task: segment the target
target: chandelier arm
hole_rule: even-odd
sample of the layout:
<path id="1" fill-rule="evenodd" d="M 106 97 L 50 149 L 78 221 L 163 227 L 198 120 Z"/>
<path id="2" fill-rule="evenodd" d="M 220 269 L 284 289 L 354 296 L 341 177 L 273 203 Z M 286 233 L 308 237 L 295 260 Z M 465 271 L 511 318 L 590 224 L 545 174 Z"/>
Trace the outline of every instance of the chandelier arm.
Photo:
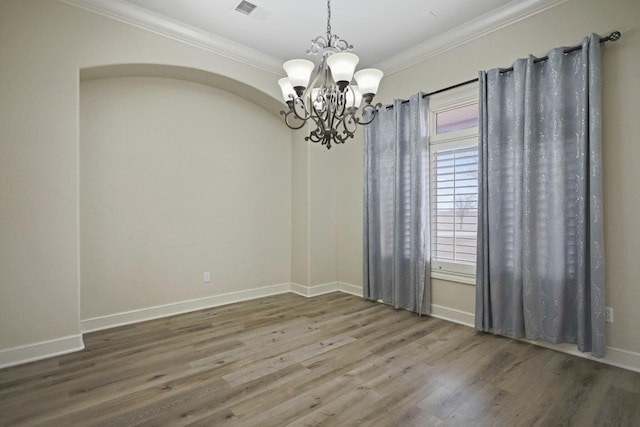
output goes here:
<path id="1" fill-rule="evenodd" d="M 335 135 L 334 136 L 334 140 L 336 144 L 341 144 L 346 142 L 346 140 L 350 137 L 343 129 L 343 131 L 342 133 L 337 131 Z M 340 127 L 336 127 L 336 130 L 340 129 L 338 128 Z M 343 134 L 345 134 L 348 136 L 343 136 Z M 344 126 L 342 123 L 342 127 L 344 128 Z M 340 125 L 341 124 L 337 125 L 340 126 Z"/>
<path id="2" fill-rule="evenodd" d="M 290 122 L 290 118 L 292 117 L 293 111 L 287 111 L 289 112 L 281 111 L 280 112 L 281 115 L 284 115 L 284 119 L 285 123 L 290 129 L 295 130 L 301 129 L 305 124 L 307 120 L 302 120 L 299 126 L 292 125 Z"/>
<path id="3" fill-rule="evenodd" d="M 306 121 L 310 118 L 311 114 L 304 102 L 304 97 L 295 97 L 292 95 L 290 95 L 291 100 L 290 110 L 295 116 L 298 120 Z M 303 117 L 298 112 L 297 106 L 299 106 L 305 114 Z"/>
<path id="4" fill-rule="evenodd" d="M 333 94 L 330 94 L 327 103 L 327 107 L 323 113 L 323 119 L 326 125 L 329 129 L 333 129 L 333 118 L 335 111 L 336 106 L 335 105 L 335 101 L 333 97 Z"/>
<path id="5" fill-rule="evenodd" d="M 344 143 L 348 139 L 353 137 L 357 129 L 357 125 L 353 119 L 353 114 L 347 114 L 340 122 L 336 128 L 336 129 L 340 129 L 343 131 L 337 133 L 336 138 L 339 142 L 337 143 Z"/>
<path id="6" fill-rule="evenodd" d="M 357 123 L 355 115 L 355 110 L 351 110 L 348 114 L 346 114 L 343 120 L 343 133 L 347 135 L 347 138 L 354 136 L 357 129 Z"/>
<path id="7" fill-rule="evenodd" d="M 336 130 L 334 134 L 336 139 L 339 139 L 341 135 L 339 131 L 341 126 L 344 128 L 344 120 L 345 118 L 343 109 L 339 111 L 341 107 L 340 103 L 336 103 L 335 109 L 333 112 L 331 119 L 331 128 Z"/>
<path id="8" fill-rule="evenodd" d="M 310 141 L 316 143 L 321 142 L 322 145 L 326 145 L 329 150 L 331 147 L 331 136 L 328 137 L 324 131 L 324 125 L 317 117 L 313 117 L 313 119 L 316 124 L 316 129 L 310 132 L 309 136 L 305 137 L 305 141 Z"/>
<path id="9" fill-rule="evenodd" d="M 338 51 L 350 51 L 353 49 L 353 45 L 349 44 L 346 40 L 342 39 L 338 36 L 333 34 L 331 43 L 329 44 L 332 46 Z"/>
<path id="10" fill-rule="evenodd" d="M 336 115 L 341 118 L 344 117 L 346 112 L 348 112 L 346 93 L 347 92 L 343 93 L 338 92 L 336 96 Z"/>
<path id="11" fill-rule="evenodd" d="M 307 94 L 311 94 L 313 88 L 315 88 L 318 81 L 322 73 L 324 58 L 323 61 L 317 68 L 313 79 L 308 85 L 303 95 L 305 98 Z"/>
<path id="12" fill-rule="evenodd" d="M 292 106 L 289 107 L 294 113 L 296 117 L 300 120 L 307 121 L 313 114 L 313 107 L 314 101 L 312 97 L 313 92 L 312 90 L 316 85 L 321 73 L 321 70 L 318 70 L 314 78 L 308 86 L 300 97 L 294 97 L 293 95 L 289 95 L 292 101 Z M 300 107 L 301 110 L 306 114 L 302 116 L 298 113 L 298 109 L 295 107 Z M 305 100 L 309 100 L 310 106 L 305 105 Z"/>
<path id="13" fill-rule="evenodd" d="M 319 136 L 323 138 L 334 128 L 331 121 L 331 108 L 330 101 L 327 101 L 325 97 L 325 108 L 321 111 L 319 111 L 314 108 L 314 110 L 318 119 L 319 124 L 317 128 L 319 131 Z"/>
<path id="14" fill-rule="evenodd" d="M 373 122 L 376 117 L 379 110 L 382 106 L 381 102 L 376 104 L 377 105 L 366 104 L 362 109 L 361 117 L 354 117 L 355 122 L 359 125 L 367 125 Z M 363 119 L 367 113 L 371 114 L 370 119 Z"/>
<path id="15" fill-rule="evenodd" d="M 322 111 L 315 108 L 315 103 L 313 108 L 314 112 L 313 118 L 316 124 L 316 128 L 312 133 L 314 137 L 310 139 L 314 142 L 321 142 L 322 145 L 326 145 L 329 150 L 331 147 L 331 141 L 336 139 L 337 131 L 333 124 L 333 109 L 331 103 L 331 99 L 327 100 L 325 99 L 325 107 Z"/>
<path id="16" fill-rule="evenodd" d="M 322 138 L 323 133 L 324 135 L 325 125 L 325 121 L 324 119 L 316 108 L 313 102 L 311 107 L 313 112 L 314 113 L 310 115 L 316 126 L 316 128 L 312 131 L 310 133 L 308 137 L 305 137 L 306 140 L 310 140 L 313 142 L 319 142 Z"/>
<path id="17" fill-rule="evenodd" d="M 345 141 L 340 132 L 339 133 L 341 127 L 344 128 L 344 118 L 336 116 L 334 112 L 331 118 L 331 128 L 333 131 L 333 139 L 336 144 L 341 144 Z"/>
<path id="18" fill-rule="evenodd" d="M 318 135 L 317 134 L 319 130 L 319 128 L 314 129 L 316 130 L 310 132 L 308 136 L 305 137 L 305 140 L 308 141 L 315 142 L 319 142 L 321 139 L 322 138 Z"/>
<path id="19" fill-rule="evenodd" d="M 317 55 L 321 52 L 326 48 L 327 48 L 328 44 L 327 40 L 323 37 L 321 36 L 317 36 L 316 38 L 311 41 L 311 46 L 306 52 L 307 55 Z"/>

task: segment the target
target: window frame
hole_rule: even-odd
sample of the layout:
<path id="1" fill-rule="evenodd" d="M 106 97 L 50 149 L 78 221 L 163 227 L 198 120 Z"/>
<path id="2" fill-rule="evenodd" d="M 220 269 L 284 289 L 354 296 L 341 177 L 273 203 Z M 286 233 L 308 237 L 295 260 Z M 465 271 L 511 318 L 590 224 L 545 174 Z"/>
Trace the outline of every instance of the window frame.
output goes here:
<path id="1" fill-rule="evenodd" d="M 433 130 L 429 136 L 429 158 L 430 182 L 434 179 L 432 167 L 434 161 L 433 156 L 437 150 L 469 147 L 472 140 L 478 146 L 479 134 L 479 126 L 440 134 L 436 134 L 436 120 L 437 114 L 474 104 L 479 103 L 478 84 L 475 83 L 430 97 L 428 109 L 429 113 L 429 129 Z M 432 258 L 430 276 L 434 278 L 471 285 L 476 285 L 476 264 L 468 264 L 436 260 Z M 429 208 L 432 219 L 434 216 L 434 187 L 430 183 L 430 193 Z M 432 237 L 434 229 L 435 224 L 431 224 Z M 432 244 L 432 257 L 433 255 L 433 241 Z"/>

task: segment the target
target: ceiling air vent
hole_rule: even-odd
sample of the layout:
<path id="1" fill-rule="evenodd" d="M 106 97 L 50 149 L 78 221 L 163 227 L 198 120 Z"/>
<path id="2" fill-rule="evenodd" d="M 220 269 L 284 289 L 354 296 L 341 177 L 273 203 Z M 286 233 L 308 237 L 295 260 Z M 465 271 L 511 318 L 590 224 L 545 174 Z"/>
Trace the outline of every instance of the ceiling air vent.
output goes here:
<path id="1" fill-rule="evenodd" d="M 246 15 L 250 15 L 257 7 L 256 5 L 249 2 L 245 0 L 243 0 L 236 6 L 235 10 L 240 12 Z"/>

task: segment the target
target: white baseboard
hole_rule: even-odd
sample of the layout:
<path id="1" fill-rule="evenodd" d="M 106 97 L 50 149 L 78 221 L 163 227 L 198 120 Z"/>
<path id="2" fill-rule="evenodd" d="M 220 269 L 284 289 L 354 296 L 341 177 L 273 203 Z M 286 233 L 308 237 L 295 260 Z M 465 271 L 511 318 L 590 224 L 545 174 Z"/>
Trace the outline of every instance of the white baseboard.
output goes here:
<path id="1" fill-rule="evenodd" d="M 583 358 L 633 371 L 640 372 L 640 353 L 621 349 L 609 346 L 606 347 L 606 356 L 603 358 L 595 358 L 589 353 L 579 351 L 574 344 L 555 344 L 542 341 L 534 341 L 522 339 L 522 341 L 549 349 L 569 354 Z"/>
<path id="2" fill-rule="evenodd" d="M 27 363 L 84 349 L 84 343 L 81 335 L 78 334 L 21 346 L 0 350 L 0 369 Z"/>
<path id="3" fill-rule="evenodd" d="M 295 283 L 291 283 L 290 288 L 290 292 L 291 292 L 295 294 L 306 297 L 309 297 L 309 289 L 310 288 L 305 285 L 303 285 Z"/>
<path id="4" fill-rule="evenodd" d="M 431 316 L 437 318 L 449 321 L 460 324 L 465 326 L 474 327 L 474 319 L 475 317 L 473 313 L 466 312 L 454 309 L 433 304 L 431 306 Z"/>
<path id="5" fill-rule="evenodd" d="M 606 357 L 603 359 L 592 358 L 597 361 L 603 361 L 608 364 L 640 373 L 640 353 L 630 351 L 608 346 L 606 349 Z"/>
<path id="6" fill-rule="evenodd" d="M 640 372 L 640 353 L 621 349 L 609 346 L 606 347 L 606 357 L 602 358 L 595 358 L 589 353 L 585 353 L 578 350 L 574 344 L 554 344 L 541 341 L 523 340 L 522 341 L 535 345 L 599 362 L 637 372 Z M 475 317 L 473 313 L 466 312 L 437 305 L 432 304 L 431 309 L 432 309 L 431 316 L 456 323 L 473 328 L 475 323 Z"/>
<path id="7" fill-rule="evenodd" d="M 340 282 L 332 282 L 318 285 L 308 286 L 295 283 L 291 283 L 291 292 L 306 297 L 312 297 L 338 291 L 349 294 L 362 297 L 363 293 L 361 286 Z"/>
<path id="8" fill-rule="evenodd" d="M 362 296 L 361 287 L 349 284 L 333 282 L 311 286 L 307 286 L 294 283 L 274 285 L 242 291 L 218 295 L 197 299 L 157 306 L 86 319 L 81 321 L 81 332 L 87 333 L 169 316 L 253 299 L 290 292 L 307 297 L 313 297 L 337 291 Z"/>
<path id="9" fill-rule="evenodd" d="M 630 351 L 608 346 L 606 348 L 606 357 L 602 358 L 595 358 L 589 353 L 585 353 L 578 350 L 574 344 L 554 344 L 541 341 L 520 340 L 528 343 L 584 358 L 633 371 L 640 372 L 640 353 Z M 473 328 L 475 323 L 474 314 L 450 308 L 432 304 L 431 309 L 431 316 L 456 323 Z"/>
<path id="10" fill-rule="evenodd" d="M 342 292 L 361 297 L 363 297 L 363 290 L 362 286 L 361 286 L 356 285 L 348 283 L 340 282 L 339 281 L 337 290 Z"/>
<path id="11" fill-rule="evenodd" d="M 184 313 L 243 301 L 290 292 L 292 284 L 286 283 L 218 295 L 163 305 L 134 310 L 82 320 L 80 325 L 82 333 L 87 333 L 140 322 Z"/>
<path id="12" fill-rule="evenodd" d="M 336 282 L 322 284 L 309 286 L 292 283 L 290 289 L 291 292 L 302 296 L 308 297 L 312 297 L 321 295 L 333 292 L 338 291 L 338 283 Z"/>

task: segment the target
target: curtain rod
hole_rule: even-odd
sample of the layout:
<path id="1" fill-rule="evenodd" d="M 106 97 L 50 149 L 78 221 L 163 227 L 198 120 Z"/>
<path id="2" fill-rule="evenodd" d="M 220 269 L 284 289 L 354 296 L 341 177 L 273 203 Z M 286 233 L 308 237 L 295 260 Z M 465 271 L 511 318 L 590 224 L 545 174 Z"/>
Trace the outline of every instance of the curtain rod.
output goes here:
<path id="1" fill-rule="evenodd" d="M 621 35 L 620 31 L 613 31 L 609 36 L 600 38 L 598 42 L 602 43 L 610 41 L 616 41 L 620 39 Z M 571 47 L 564 50 L 564 53 L 567 54 L 582 49 L 582 45 L 576 45 L 578 46 Z M 544 62 L 549 59 L 547 55 L 543 57 L 534 59 L 534 63 Z M 514 70 L 513 65 L 511 67 L 503 69 L 499 69 L 501 73 L 505 73 L 510 72 Z"/>
<path id="2" fill-rule="evenodd" d="M 478 82 L 479 78 L 475 78 L 470 80 L 440 89 L 424 94 L 422 98 L 434 95 L 473 83 Z M 599 38 L 599 42 L 602 43 L 612 41 L 618 41 L 621 37 L 621 33 L 618 31 L 614 31 L 608 36 Z M 570 53 L 582 49 L 582 45 L 578 45 L 566 49 L 563 53 Z M 545 55 L 544 57 L 534 59 L 534 63 L 544 62 L 544 61 L 548 60 L 548 56 Z M 513 71 L 515 69 L 512 67 L 508 67 L 510 68 L 500 69 L 500 73 L 504 73 Z M 393 104 L 386 106 L 387 110 L 393 108 Z M 402 104 L 408 103 L 410 100 L 403 100 Z"/>

